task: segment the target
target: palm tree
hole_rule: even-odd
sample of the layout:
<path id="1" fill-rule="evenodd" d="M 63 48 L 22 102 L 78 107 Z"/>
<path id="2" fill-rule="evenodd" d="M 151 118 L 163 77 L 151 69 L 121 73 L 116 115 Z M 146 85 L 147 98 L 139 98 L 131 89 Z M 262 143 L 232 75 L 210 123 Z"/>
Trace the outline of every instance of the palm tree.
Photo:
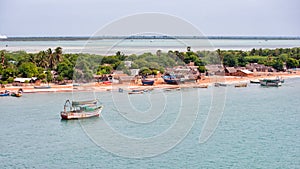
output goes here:
<path id="1" fill-rule="evenodd" d="M 55 64 L 56 61 L 54 60 L 56 60 L 54 56 L 51 48 L 50 48 L 46 51 L 48 58 L 49 63 L 49 67 L 52 71 L 53 69 L 54 68 L 56 63 Z"/>
<path id="2" fill-rule="evenodd" d="M 45 69 L 48 68 L 49 64 L 47 57 L 47 55 L 45 51 L 40 51 L 37 55 L 36 62 L 38 67 L 41 67 Z"/>
<path id="3" fill-rule="evenodd" d="M 36 55 L 31 53 L 29 55 L 29 62 L 31 62 L 35 64 L 36 64 Z"/>
<path id="4" fill-rule="evenodd" d="M 57 47 L 55 50 L 54 54 L 55 54 L 56 63 L 57 62 L 61 62 L 62 60 L 62 48 L 61 47 Z"/>

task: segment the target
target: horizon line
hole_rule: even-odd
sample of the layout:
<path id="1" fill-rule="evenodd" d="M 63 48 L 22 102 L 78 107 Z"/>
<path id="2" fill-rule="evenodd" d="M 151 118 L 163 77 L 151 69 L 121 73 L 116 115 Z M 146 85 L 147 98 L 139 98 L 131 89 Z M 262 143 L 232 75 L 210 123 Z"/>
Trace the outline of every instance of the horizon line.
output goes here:
<path id="1" fill-rule="evenodd" d="M 254 39 L 261 40 L 300 40 L 300 36 L 268 36 L 270 35 L 264 36 L 256 36 L 258 35 L 253 36 L 245 35 L 233 35 L 235 36 L 229 35 L 219 35 L 203 36 L 183 35 L 179 35 L 169 36 L 165 35 L 165 36 L 161 35 L 157 36 L 158 35 L 136 35 L 132 36 L 118 35 L 113 35 L 91 36 L 71 36 L 67 35 L 69 36 L 6 36 L 6 38 L 0 38 L 0 41 L 8 41 L 29 40 L 87 40 L 92 39 L 92 40 L 113 39 L 247 39 L 252 40 L 250 39 L 256 40 Z"/>

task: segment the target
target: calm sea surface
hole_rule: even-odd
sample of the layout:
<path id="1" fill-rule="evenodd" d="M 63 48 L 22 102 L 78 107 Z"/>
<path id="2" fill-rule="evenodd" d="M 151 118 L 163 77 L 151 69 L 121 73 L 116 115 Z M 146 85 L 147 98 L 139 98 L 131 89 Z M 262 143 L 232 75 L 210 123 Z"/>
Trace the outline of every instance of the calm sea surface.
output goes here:
<path id="1" fill-rule="evenodd" d="M 220 90 L 213 87 L 206 89 L 189 89 L 166 92 L 158 89 L 141 95 L 128 95 L 124 93 L 111 92 L 95 93 L 59 93 L 37 94 L 24 94 L 22 98 L 6 97 L 0 97 L 0 137 L 0 168 L 300 168 L 300 86 L 300 78 L 296 79 L 287 79 L 283 86 L 278 88 L 266 88 L 251 84 L 246 88 L 236 88 L 229 86 L 222 90 L 226 90 L 226 101 L 223 115 L 214 133 L 207 142 L 199 145 L 199 136 L 211 105 L 212 92 Z M 175 121 L 179 108 L 177 101 L 182 99 L 182 95 L 187 95 L 198 92 L 200 97 L 199 105 L 200 105 L 199 113 L 192 128 L 185 138 L 171 150 L 153 157 L 143 158 L 134 158 L 122 157 L 107 151 L 93 141 L 83 129 L 83 123 L 77 120 L 69 121 L 61 121 L 59 114 L 66 99 L 81 97 L 85 98 L 94 97 L 98 98 L 104 106 L 102 117 L 89 119 L 84 122 L 96 125 L 110 122 L 112 127 L 125 135 L 141 138 L 159 134 Z M 123 94 L 131 101 L 131 105 L 141 112 L 151 108 L 152 97 L 161 102 L 166 98 L 168 103 L 160 117 L 146 127 L 142 124 L 141 129 L 119 115 L 115 103 Z M 195 98 L 186 96 L 184 101 L 193 102 Z M 121 142 L 115 147 L 127 147 Z M 160 147 L 153 142 L 153 148 Z M 159 100 L 161 93 L 164 97 Z M 186 124 L 191 122 L 186 120 Z"/>
<path id="2" fill-rule="evenodd" d="M 124 39 L 104 39 L 102 40 L 93 40 L 87 41 L 83 40 L 73 41 L 75 40 L 69 41 L 0 41 L 0 50 L 4 50 L 12 51 L 23 50 L 29 52 L 37 52 L 43 50 L 47 50 L 49 47 L 54 48 L 59 46 L 63 48 L 65 53 L 77 53 L 82 52 L 86 53 L 103 54 L 113 54 L 117 51 L 121 51 L 126 54 L 138 54 L 146 52 L 155 52 L 159 49 L 165 52 L 169 50 L 176 50 L 185 51 L 187 46 L 191 46 L 193 51 L 202 50 L 231 49 L 248 50 L 254 48 L 283 48 L 300 47 L 300 40 L 265 40 L 255 39 L 251 40 L 247 39 L 213 39 L 209 40 L 201 39 Z"/>

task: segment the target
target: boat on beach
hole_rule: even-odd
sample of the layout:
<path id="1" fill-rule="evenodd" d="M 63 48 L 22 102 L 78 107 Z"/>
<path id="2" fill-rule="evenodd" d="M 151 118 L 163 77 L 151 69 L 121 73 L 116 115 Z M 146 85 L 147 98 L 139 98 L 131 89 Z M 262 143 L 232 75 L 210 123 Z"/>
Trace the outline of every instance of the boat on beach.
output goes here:
<path id="1" fill-rule="evenodd" d="M 64 105 L 64 109 L 60 114 L 62 119 L 67 120 L 74 119 L 78 119 L 94 117 L 99 117 L 100 114 L 103 108 L 102 104 L 101 106 L 99 106 L 97 105 L 98 101 L 96 100 L 78 101 L 72 101 L 66 100 L 65 104 Z M 69 108 L 69 110 L 66 109 Z"/>
<path id="2" fill-rule="evenodd" d="M 154 84 L 154 80 L 152 80 L 142 79 L 142 85 L 153 85 Z"/>
<path id="3" fill-rule="evenodd" d="M 5 96 L 9 96 L 10 95 L 10 91 L 6 90 L 4 92 L 0 92 L 0 97 Z"/>
<path id="4" fill-rule="evenodd" d="M 180 83 L 180 79 L 177 79 L 176 76 L 168 75 L 164 75 L 166 76 L 162 76 L 163 79 L 165 83 L 169 84 L 178 85 Z"/>
<path id="5" fill-rule="evenodd" d="M 34 89 L 47 89 L 51 88 L 51 86 L 34 86 Z"/>

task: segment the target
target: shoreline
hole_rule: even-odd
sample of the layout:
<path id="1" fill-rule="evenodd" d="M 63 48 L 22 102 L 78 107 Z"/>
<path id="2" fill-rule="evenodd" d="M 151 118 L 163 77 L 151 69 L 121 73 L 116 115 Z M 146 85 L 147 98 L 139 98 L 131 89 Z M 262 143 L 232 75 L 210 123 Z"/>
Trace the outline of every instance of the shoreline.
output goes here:
<path id="1" fill-rule="evenodd" d="M 162 89 L 167 89 L 190 88 L 194 88 L 202 86 L 207 86 L 205 85 L 212 86 L 215 82 L 224 83 L 230 85 L 242 83 L 250 83 L 250 80 L 255 80 L 267 78 L 273 78 L 280 77 L 284 79 L 296 78 L 300 78 L 300 71 L 296 71 L 292 74 L 288 74 L 287 72 L 263 73 L 261 72 L 255 73 L 253 77 L 227 76 L 206 76 L 196 82 L 190 82 L 182 84 L 176 85 L 165 84 L 162 78 L 156 78 L 155 84 L 153 86 L 149 86 L 140 84 L 131 84 L 127 83 L 123 84 L 107 84 L 107 85 L 95 82 L 78 86 L 73 86 L 73 84 L 61 85 L 50 84 L 51 88 L 39 89 L 34 88 L 34 84 L 29 84 L 22 86 L 14 86 L 6 85 L 5 88 L 1 88 L 0 91 L 9 90 L 10 92 L 14 92 L 21 88 L 22 88 L 25 94 L 38 93 L 55 93 L 60 92 L 58 93 L 69 92 L 91 92 L 89 91 L 97 92 L 116 91 L 120 88 L 124 89 L 124 91 L 129 91 L 135 89 L 145 90 Z"/>

